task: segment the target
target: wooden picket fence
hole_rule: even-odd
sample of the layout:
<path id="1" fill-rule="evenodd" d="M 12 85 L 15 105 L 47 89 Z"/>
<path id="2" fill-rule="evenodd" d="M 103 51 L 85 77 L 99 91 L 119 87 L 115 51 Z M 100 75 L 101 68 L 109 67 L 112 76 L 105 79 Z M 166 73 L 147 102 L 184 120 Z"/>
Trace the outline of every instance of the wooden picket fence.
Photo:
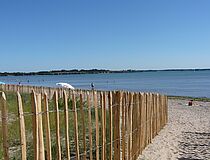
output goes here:
<path id="1" fill-rule="evenodd" d="M 2 123 L 2 138 L 3 154 L 1 158 L 6 160 L 10 159 L 11 155 L 10 145 L 8 137 L 9 129 L 9 124 L 8 122 L 10 114 L 8 107 L 7 94 L 15 92 L 16 96 L 18 113 L 19 135 L 20 150 L 21 160 L 32 159 L 38 160 L 65 159 L 73 159 L 77 160 L 84 159 L 91 159 L 101 160 L 112 159 L 116 160 L 125 159 L 130 160 L 137 159 L 144 149 L 167 123 L 168 119 L 168 107 L 167 96 L 154 93 L 126 92 L 127 91 L 99 91 L 73 90 L 55 88 L 7 85 L 0 85 L 0 104 Z M 23 93 L 30 94 L 30 103 L 29 112 L 24 111 L 26 108 L 23 103 Z M 26 118 L 31 117 L 32 126 L 31 130 L 26 124 Z M 31 142 L 27 141 L 30 134 L 32 135 Z M 28 150 L 33 150 L 29 154 Z"/>

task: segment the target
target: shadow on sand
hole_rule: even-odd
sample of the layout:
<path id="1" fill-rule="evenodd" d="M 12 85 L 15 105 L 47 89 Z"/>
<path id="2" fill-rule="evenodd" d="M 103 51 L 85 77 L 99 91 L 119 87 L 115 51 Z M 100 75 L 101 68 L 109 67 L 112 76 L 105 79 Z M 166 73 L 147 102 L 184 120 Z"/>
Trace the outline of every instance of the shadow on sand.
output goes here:
<path id="1" fill-rule="evenodd" d="M 210 133 L 189 132 L 183 132 L 182 135 L 182 139 L 179 143 L 179 150 L 180 154 L 179 155 L 178 160 L 205 160 L 210 159 Z"/>

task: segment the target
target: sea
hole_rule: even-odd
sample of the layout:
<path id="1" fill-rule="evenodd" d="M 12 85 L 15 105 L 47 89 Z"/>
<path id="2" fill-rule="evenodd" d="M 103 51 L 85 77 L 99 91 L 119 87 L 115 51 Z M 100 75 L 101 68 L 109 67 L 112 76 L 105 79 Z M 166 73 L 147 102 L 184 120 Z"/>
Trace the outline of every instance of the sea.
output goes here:
<path id="1" fill-rule="evenodd" d="M 24 76 L 0 76 L 0 81 L 9 84 L 16 84 L 38 86 L 42 86 L 57 87 L 55 83 L 62 82 L 69 83 L 74 87 L 80 89 L 91 89 L 91 84 L 92 82 L 97 90 L 121 90 L 141 92 L 157 92 L 163 94 L 174 96 L 182 96 L 201 97 L 205 97 L 210 98 L 210 71 L 166 71 L 144 72 L 120 73 L 91 74 L 82 74 L 60 75 L 46 75 Z"/>

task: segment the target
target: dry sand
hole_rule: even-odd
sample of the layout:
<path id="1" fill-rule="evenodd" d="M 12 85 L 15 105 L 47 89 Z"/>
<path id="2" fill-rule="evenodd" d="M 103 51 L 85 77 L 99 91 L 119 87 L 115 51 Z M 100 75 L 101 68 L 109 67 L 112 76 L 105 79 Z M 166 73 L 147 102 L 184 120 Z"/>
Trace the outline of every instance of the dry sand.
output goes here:
<path id="1" fill-rule="evenodd" d="M 187 106 L 188 100 L 180 100 L 170 99 L 169 102 L 169 122 L 153 140 L 151 144 L 147 146 L 147 147 L 139 158 L 139 160 L 210 160 L 210 102 L 194 102 L 193 106 Z"/>

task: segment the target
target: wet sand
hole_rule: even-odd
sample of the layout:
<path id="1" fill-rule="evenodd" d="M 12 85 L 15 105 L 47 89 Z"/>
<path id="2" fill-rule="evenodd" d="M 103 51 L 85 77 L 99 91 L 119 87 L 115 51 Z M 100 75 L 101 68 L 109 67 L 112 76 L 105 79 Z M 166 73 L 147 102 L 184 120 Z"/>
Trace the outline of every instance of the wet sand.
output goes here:
<path id="1" fill-rule="evenodd" d="M 139 158 L 139 160 L 210 160 L 210 102 L 200 102 L 194 101 L 192 106 L 187 106 L 188 100 L 169 99 L 169 121 L 168 123 L 153 140 L 151 144 L 147 146 L 147 147 Z"/>

